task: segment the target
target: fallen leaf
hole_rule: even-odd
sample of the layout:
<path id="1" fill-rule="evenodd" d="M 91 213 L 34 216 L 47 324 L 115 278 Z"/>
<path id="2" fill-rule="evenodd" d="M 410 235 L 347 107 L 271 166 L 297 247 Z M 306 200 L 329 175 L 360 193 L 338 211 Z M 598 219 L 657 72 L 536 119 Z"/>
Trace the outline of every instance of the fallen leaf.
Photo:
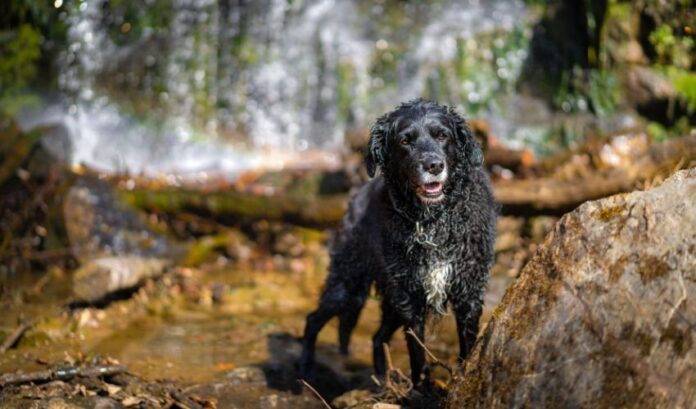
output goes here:
<path id="1" fill-rule="evenodd" d="M 122 389 L 121 387 L 111 384 L 106 383 L 105 386 L 107 392 L 109 396 L 112 396 L 120 392 Z"/>
<path id="2" fill-rule="evenodd" d="M 132 396 L 129 396 L 122 400 L 121 402 L 125 407 L 129 407 L 134 406 L 140 403 L 142 400 L 141 398 Z"/>
<path id="3" fill-rule="evenodd" d="M 217 363 L 215 367 L 217 371 L 227 371 L 235 368 L 236 367 L 234 363 L 228 362 L 219 362 L 221 363 Z"/>

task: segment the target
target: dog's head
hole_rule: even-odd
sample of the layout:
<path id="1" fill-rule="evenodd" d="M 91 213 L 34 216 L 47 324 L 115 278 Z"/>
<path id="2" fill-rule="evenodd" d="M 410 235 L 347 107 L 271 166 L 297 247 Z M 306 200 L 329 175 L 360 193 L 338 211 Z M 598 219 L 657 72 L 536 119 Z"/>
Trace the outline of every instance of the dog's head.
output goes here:
<path id="1" fill-rule="evenodd" d="M 371 129 L 369 148 L 365 159 L 368 173 L 372 178 L 379 167 L 387 178 L 395 183 L 404 183 L 404 188 L 414 193 L 423 204 L 433 204 L 442 201 L 448 192 L 454 178 L 461 178 L 474 168 L 482 166 L 483 154 L 464 119 L 450 108 L 432 102 L 418 99 L 403 104 L 378 119 Z"/>

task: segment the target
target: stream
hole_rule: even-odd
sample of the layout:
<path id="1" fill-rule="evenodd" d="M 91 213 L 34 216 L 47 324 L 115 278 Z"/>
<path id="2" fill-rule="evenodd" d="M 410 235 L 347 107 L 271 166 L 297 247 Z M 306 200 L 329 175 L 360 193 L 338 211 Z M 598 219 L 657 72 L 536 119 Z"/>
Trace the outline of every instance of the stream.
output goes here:
<path id="1" fill-rule="evenodd" d="M 8 283 L 0 299 L 0 304 L 6 312 L 5 325 L 21 318 L 44 317 L 24 337 L 17 348 L 6 352 L 0 360 L 0 373 L 40 370 L 47 363 L 68 362 L 79 357 L 105 356 L 126 365 L 129 371 L 148 380 L 172 380 L 216 399 L 221 407 L 256 407 L 266 400 L 280 398 L 292 403 L 291 407 L 316 407 L 317 401 L 308 393 L 298 396 L 291 393 L 295 380 L 294 363 L 300 352 L 299 338 L 303 329 L 305 316 L 314 307 L 325 273 L 262 271 L 249 271 L 216 267 L 198 269 L 181 268 L 146 286 L 129 299 L 114 302 L 105 307 L 68 310 L 63 304 L 70 286 L 69 276 L 56 274 L 38 297 L 31 288 L 34 281 Z M 320 335 L 318 347 L 319 382 L 315 386 L 325 398 L 332 399 L 351 389 L 376 389 L 371 380 L 372 335 L 379 325 L 379 303 L 373 296 L 368 301 L 352 338 L 350 358 L 339 355 L 337 345 L 337 323 L 332 321 Z M 454 364 L 457 340 L 452 316 L 430 325 L 427 337 L 428 348 L 442 361 Z M 510 277 L 493 276 L 486 298 L 485 320 L 501 297 Z M 395 336 L 390 348 L 395 366 L 408 372 L 408 355 L 403 337 Z M 435 377 L 446 380 L 448 375 L 435 371 Z"/>

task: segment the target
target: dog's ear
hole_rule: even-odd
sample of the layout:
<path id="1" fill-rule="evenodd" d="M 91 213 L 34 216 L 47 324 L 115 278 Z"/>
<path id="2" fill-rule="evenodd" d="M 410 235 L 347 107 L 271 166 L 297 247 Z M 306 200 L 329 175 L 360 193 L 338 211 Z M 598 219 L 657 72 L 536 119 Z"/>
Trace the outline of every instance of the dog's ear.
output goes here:
<path id="1" fill-rule="evenodd" d="M 470 140 L 470 144 L 472 145 L 469 150 L 469 154 L 468 159 L 471 165 L 475 167 L 482 167 L 484 160 L 484 155 L 482 150 L 477 140 L 473 136 Z"/>
<path id="2" fill-rule="evenodd" d="M 451 108 L 449 108 L 448 113 L 453 122 L 453 126 L 456 134 L 458 147 L 463 151 L 464 156 L 472 167 L 478 167 L 482 166 L 484 159 L 483 152 L 478 142 L 474 137 L 472 132 L 464 118 L 457 113 Z"/>
<path id="3" fill-rule="evenodd" d="M 370 177 L 374 177 L 378 167 L 383 167 L 386 159 L 386 149 L 387 137 L 390 127 L 390 123 L 388 115 L 384 115 L 377 120 L 370 130 L 370 138 L 365 157 L 365 161 L 367 172 Z"/>

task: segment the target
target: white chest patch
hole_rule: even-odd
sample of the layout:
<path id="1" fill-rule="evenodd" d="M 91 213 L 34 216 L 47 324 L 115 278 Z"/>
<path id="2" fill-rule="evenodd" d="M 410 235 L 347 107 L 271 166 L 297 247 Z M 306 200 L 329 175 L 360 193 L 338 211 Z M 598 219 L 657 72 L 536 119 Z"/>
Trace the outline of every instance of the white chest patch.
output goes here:
<path id="1" fill-rule="evenodd" d="M 452 267 L 450 263 L 439 263 L 426 270 L 422 276 L 427 304 L 438 313 L 443 315 L 446 314 L 447 305 L 446 307 L 448 285 L 452 271 Z"/>

